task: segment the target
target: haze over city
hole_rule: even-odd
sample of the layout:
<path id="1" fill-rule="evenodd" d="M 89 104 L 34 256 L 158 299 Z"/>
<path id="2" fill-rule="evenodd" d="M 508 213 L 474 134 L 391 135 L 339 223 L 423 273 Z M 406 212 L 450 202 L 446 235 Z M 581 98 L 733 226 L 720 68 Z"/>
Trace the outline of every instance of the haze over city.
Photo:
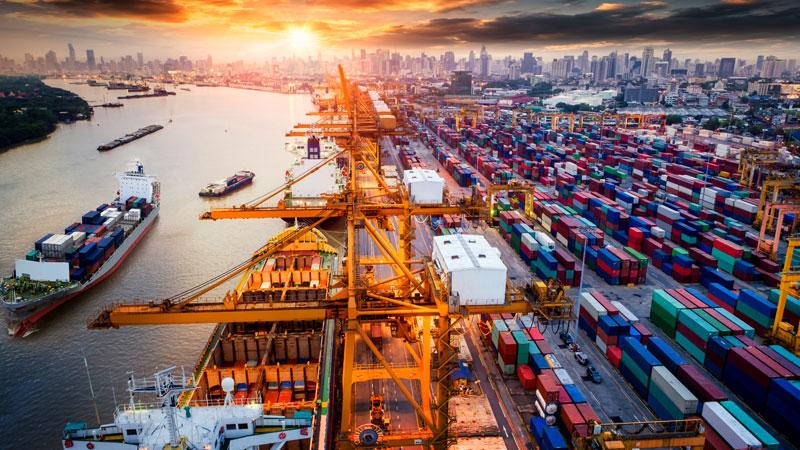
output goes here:
<path id="1" fill-rule="evenodd" d="M 485 44 L 494 55 L 532 51 L 538 56 L 555 57 L 588 49 L 593 52 L 638 51 L 644 46 L 670 47 L 674 53 L 689 57 L 751 57 L 766 53 L 788 58 L 797 53 L 800 34 L 800 9 L 794 1 L 729 0 L 604 2 L 587 0 L 549 1 L 456 0 L 382 1 L 347 0 L 312 2 L 240 0 L 195 1 L 191 0 L 149 0 L 133 2 L 60 0 L 56 1 L 0 1 L 0 35 L 3 56 L 21 59 L 26 52 L 42 54 L 70 42 L 80 48 L 93 48 L 98 55 L 117 57 L 142 51 L 157 59 L 182 54 L 196 59 L 212 53 L 221 63 L 237 60 L 258 61 L 277 56 L 344 56 L 361 48 L 407 52 L 454 50 L 459 57 Z"/>

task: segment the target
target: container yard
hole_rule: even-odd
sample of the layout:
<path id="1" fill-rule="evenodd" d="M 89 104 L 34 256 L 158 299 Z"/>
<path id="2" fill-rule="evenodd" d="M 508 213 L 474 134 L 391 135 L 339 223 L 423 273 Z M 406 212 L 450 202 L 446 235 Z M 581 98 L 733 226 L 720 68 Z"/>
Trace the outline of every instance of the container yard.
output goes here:
<path id="1" fill-rule="evenodd" d="M 200 217 L 207 220 L 279 218 L 296 223 L 255 252 L 252 259 L 179 296 L 158 301 L 110 305 L 92 321 L 91 328 L 196 323 L 225 323 L 235 328 L 259 322 L 262 329 L 241 339 L 228 334 L 210 355 L 194 399 L 228 402 L 223 380 L 232 379 L 233 400 L 262 402 L 265 413 L 298 419 L 313 411 L 316 448 L 365 448 L 535 448 L 548 449 L 691 448 L 696 449 L 795 448 L 800 400 L 800 351 L 794 326 L 800 319 L 796 228 L 800 204 L 776 190 L 768 200 L 760 193 L 778 180 L 797 186 L 800 161 L 776 143 L 666 125 L 663 115 L 614 116 L 613 124 L 565 114 L 494 108 L 467 115 L 441 98 L 397 99 L 364 84 L 349 82 L 340 66 L 338 94 L 343 109 L 327 111 L 315 124 L 298 124 L 289 137 L 333 137 L 347 155 L 333 154 L 296 178 L 245 205 L 212 208 Z M 305 235 L 331 218 L 343 218 L 348 226 L 334 232 L 339 258 L 331 266 L 330 281 L 304 274 Z M 271 199 L 335 160 L 346 187 L 319 194 L 322 203 L 297 205 Z M 227 279 L 254 271 L 221 299 L 201 298 Z M 265 323 L 308 323 L 324 326 L 261 334 Z M 63 239 L 48 237 L 47 251 L 58 252 Z M 277 251 L 289 252 L 294 262 L 270 260 Z M 282 272 L 264 277 L 261 263 Z M 275 349 L 264 353 L 260 339 L 268 338 Z M 331 390 L 311 395 L 310 382 Z"/>

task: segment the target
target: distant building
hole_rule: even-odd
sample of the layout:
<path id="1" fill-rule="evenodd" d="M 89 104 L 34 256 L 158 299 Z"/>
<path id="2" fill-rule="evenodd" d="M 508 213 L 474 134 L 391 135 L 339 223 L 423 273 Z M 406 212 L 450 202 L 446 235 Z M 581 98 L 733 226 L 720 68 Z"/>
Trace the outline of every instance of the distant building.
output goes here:
<path id="1" fill-rule="evenodd" d="M 641 64 L 641 68 L 640 75 L 644 77 L 648 77 L 653 71 L 655 67 L 655 63 L 654 50 L 652 47 L 646 47 L 643 52 Z"/>
<path id="2" fill-rule="evenodd" d="M 521 72 L 530 74 L 534 73 L 534 69 L 536 65 L 536 62 L 534 58 L 532 53 L 528 52 L 525 52 L 522 59 L 521 68 Z"/>
<path id="3" fill-rule="evenodd" d="M 736 62 L 736 58 L 721 58 L 718 73 L 719 78 L 728 78 L 734 76 Z"/>
<path id="4" fill-rule="evenodd" d="M 642 104 L 658 102 L 659 96 L 659 91 L 658 89 L 642 87 L 627 87 L 624 91 L 624 101 L 628 103 L 638 103 Z"/>
<path id="5" fill-rule="evenodd" d="M 89 69 L 90 70 L 94 70 L 96 67 L 95 55 L 93 50 L 91 49 L 87 49 L 86 51 L 87 65 Z"/>
<path id="6" fill-rule="evenodd" d="M 480 54 L 480 69 L 479 73 L 482 78 L 487 78 L 489 75 L 489 55 L 484 45 L 482 48 Z"/>
<path id="7" fill-rule="evenodd" d="M 451 76 L 450 85 L 450 94 L 457 95 L 472 95 L 472 73 L 469 71 L 454 71 Z"/>

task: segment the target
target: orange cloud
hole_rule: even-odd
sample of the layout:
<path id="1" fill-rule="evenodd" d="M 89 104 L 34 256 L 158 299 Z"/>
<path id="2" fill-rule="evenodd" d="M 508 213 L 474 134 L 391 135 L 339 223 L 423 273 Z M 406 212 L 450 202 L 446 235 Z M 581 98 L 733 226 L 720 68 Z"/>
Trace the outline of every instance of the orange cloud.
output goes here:
<path id="1" fill-rule="evenodd" d="M 626 5 L 622 3 L 602 3 L 596 7 L 595 10 L 598 11 L 614 11 L 626 8 Z"/>

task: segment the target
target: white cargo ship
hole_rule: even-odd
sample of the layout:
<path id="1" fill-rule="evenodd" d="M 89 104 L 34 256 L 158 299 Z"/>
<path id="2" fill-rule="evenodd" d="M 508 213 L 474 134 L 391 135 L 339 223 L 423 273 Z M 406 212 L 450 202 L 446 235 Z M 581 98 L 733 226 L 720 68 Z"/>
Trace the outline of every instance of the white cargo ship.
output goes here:
<path id="1" fill-rule="evenodd" d="M 129 170 L 116 174 L 119 196 L 110 204 L 103 204 L 83 215 L 80 221 L 66 227 L 63 234 L 47 234 L 34 243 L 34 248 L 26 254 L 25 259 L 16 259 L 14 275 L 0 281 L 0 299 L 6 310 L 9 334 L 16 336 L 24 336 L 30 333 L 37 322 L 60 305 L 84 292 L 102 281 L 114 272 L 149 231 L 158 216 L 160 207 L 160 184 L 154 176 L 145 174 L 143 164 L 138 160 L 132 162 Z"/>

